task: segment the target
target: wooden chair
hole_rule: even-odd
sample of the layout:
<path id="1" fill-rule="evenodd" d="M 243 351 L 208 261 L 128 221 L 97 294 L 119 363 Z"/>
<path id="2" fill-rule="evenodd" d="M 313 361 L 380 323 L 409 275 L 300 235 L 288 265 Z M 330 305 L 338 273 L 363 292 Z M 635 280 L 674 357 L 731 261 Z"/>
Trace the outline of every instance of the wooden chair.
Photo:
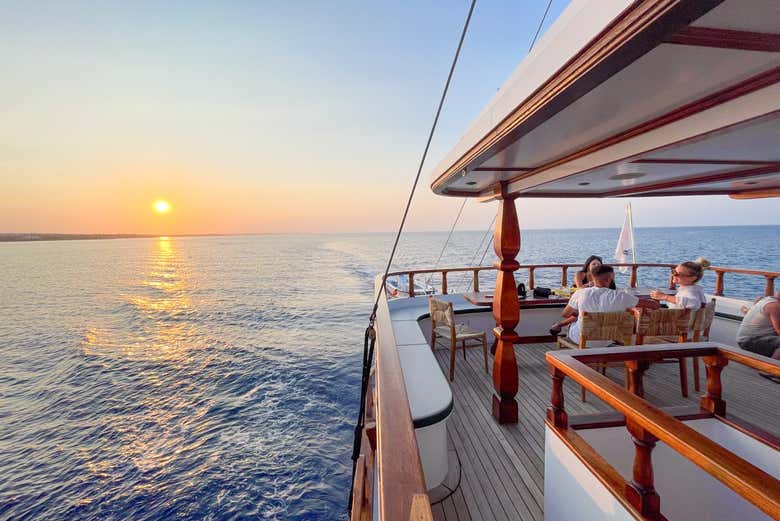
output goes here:
<path id="1" fill-rule="evenodd" d="M 709 341 L 709 336 L 715 312 L 716 302 L 714 298 L 708 304 L 702 304 L 700 309 L 690 315 L 687 341 L 692 342 Z M 692 357 L 694 380 L 694 387 L 696 391 L 700 391 L 700 378 L 699 357 Z M 673 343 L 678 341 L 677 337 L 673 336 L 661 336 L 664 342 Z"/>
<path id="2" fill-rule="evenodd" d="M 609 312 L 589 312 L 583 311 L 580 332 L 579 342 L 575 342 L 568 337 L 558 336 L 557 341 L 558 348 L 582 349 L 586 348 L 589 341 L 607 341 L 616 342 L 623 345 L 630 345 L 634 329 L 634 318 L 631 312 L 627 311 Z M 585 388 L 581 387 L 581 400 L 586 402 L 586 393 Z M 606 365 L 600 365 L 603 374 L 606 370 Z"/>
<path id="3" fill-rule="evenodd" d="M 464 324 L 455 323 L 453 307 L 452 302 L 446 302 L 430 297 L 429 301 L 432 330 L 431 339 L 431 350 L 435 348 L 438 336 L 449 340 L 450 360 L 450 366 L 449 377 L 450 381 L 454 381 L 455 359 L 458 340 L 462 342 L 464 360 L 466 355 L 467 340 L 474 340 L 478 342 L 474 346 L 482 344 L 484 355 L 485 371 L 488 372 L 488 362 L 486 332 L 473 330 Z"/>
<path id="4" fill-rule="evenodd" d="M 636 310 L 636 345 L 667 343 L 682 343 L 687 341 L 692 314 L 690 309 L 659 309 L 653 310 L 641 308 Z M 680 381 L 682 396 L 688 397 L 687 378 L 687 370 L 685 358 L 681 357 L 673 359 L 663 360 L 654 363 L 678 363 L 680 371 Z"/>

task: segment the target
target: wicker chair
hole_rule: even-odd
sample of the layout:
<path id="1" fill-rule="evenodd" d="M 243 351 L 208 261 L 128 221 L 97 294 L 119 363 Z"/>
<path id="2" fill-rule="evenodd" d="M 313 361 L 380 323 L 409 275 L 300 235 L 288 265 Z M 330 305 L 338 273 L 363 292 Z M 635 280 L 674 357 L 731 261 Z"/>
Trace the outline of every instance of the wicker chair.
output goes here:
<path id="1" fill-rule="evenodd" d="M 692 324 L 691 317 L 691 309 L 657 309 L 653 310 L 640 308 L 636 310 L 636 345 L 667 343 L 682 343 L 687 341 L 689 328 Z M 681 396 L 688 397 L 687 378 L 687 369 L 684 357 L 670 359 L 665 359 L 654 363 L 678 363 L 680 371 Z"/>
<path id="2" fill-rule="evenodd" d="M 466 357 L 467 340 L 476 340 L 475 346 L 481 343 L 483 348 L 485 367 L 485 371 L 488 372 L 488 360 L 486 335 L 485 331 L 478 331 L 470 329 L 464 324 L 455 323 L 452 302 L 446 302 L 430 297 L 429 301 L 432 330 L 431 339 L 431 350 L 435 348 L 438 336 L 447 339 L 450 352 L 450 366 L 449 377 L 450 381 L 454 381 L 455 359 L 458 340 L 462 342 L 464 360 Z"/>
<path id="3" fill-rule="evenodd" d="M 567 337 L 558 336 L 557 341 L 558 348 L 582 349 L 586 348 L 589 341 L 609 341 L 624 345 L 630 345 L 634 328 L 634 318 L 630 311 L 606 312 L 592 312 L 582 311 L 579 343 Z M 581 387 L 581 400 L 586 402 L 586 393 L 585 388 Z M 600 370 L 605 373 L 606 365 L 600 364 Z"/>

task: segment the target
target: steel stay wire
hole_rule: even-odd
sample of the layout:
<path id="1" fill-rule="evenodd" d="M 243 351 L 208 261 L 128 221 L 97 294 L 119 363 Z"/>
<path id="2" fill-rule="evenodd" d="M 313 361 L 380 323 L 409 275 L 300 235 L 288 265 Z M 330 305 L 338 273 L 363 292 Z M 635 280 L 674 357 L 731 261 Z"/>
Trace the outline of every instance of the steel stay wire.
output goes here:
<path id="1" fill-rule="evenodd" d="M 356 424 L 352 458 L 352 476 L 347 509 L 351 516 L 352 499 L 354 490 L 354 479 L 357 461 L 360 451 L 361 439 L 365 418 L 365 397 L 367 390 L 376 339 L 374 325 L 380 297 L 396 251 L 400 237 L 404 227 L 419 180 L 444 103 L 473 13 L 476 0 L 472 0 L 470 6 L 444 88 L 440 98 L 437 110 L 418 168 L 407 202 L 382 279 L 382 283 L 377 290 L 374 303 L 364 338 L 363 369 L 362 377 L 359 412 Z"/>

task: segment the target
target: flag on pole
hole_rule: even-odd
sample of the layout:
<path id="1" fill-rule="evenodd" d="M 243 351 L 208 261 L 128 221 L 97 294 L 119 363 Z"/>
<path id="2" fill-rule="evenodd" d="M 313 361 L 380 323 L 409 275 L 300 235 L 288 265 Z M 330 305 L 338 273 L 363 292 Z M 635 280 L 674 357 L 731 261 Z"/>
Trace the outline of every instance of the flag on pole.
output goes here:
<path id="1" fill-rule="evenodd" d="M 634 243 L 631 207 L 629 202 L 626 207 L 626 215 L 624 223 L 622 227 L 614 255 L 615 260 L 619 263 L 635 263 L 636 259 Z M 629 269 L 626 267 L 619 267 L 620 273 L 626 273 Z"/>

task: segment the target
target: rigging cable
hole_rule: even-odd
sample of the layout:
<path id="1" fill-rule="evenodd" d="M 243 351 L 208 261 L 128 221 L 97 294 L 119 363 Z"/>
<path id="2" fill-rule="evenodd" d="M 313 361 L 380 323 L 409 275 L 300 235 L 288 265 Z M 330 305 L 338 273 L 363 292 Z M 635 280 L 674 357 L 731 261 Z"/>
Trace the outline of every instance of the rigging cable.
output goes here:
<path id="1" fill-rule="evenodd" d="M 464 198 L 462 204 L 454 221 L 440 253 L 434 265 L 434 272 L 438 267 L 439 263 L 444 253 L 455 228 L 460 218 L 468 198 Z M 429 274 L 428 278 L 425 283 L 425 287 L 426 291 L 433 275 L 433 272 Z"/>
<path id="2" fill-rule="evenodd" d="M 474 265 L 478 254 L 482 250 L 482 246 L 484 242 L 489 236 L 493 229 L 493 226 L 498 215 L 494 215 L 491 222 L 481 240 L 478 246 L 473 255 L 469 265 Z M 461 277 L 461 282 L 457 292 L 461 292 L 466 287 L 466 279 L 470 276 L 465 272 L 462 278 Z M 473 273 L 471 276 L 471 283 L 473 283 Z M 491 243 L 488 241 L 488 245 Z M 482 258 L 484 259 L 484 253 Z"/>
<path id="3" fill-rule="evenodd" d="M 460 37 L 447 79 L 440 99 L 435 117 L 420 161 L 415 179 L 407 201 L 406 207 L 383 275 L 382 282 L 378 289 L 364 337 L 364 346 L 361 388 L 359 412 L 354 433 L 352 460 L 352 476 L 347 511 L 351 513 L 355 471 L 361 448 L 361 441 L 365 418 L 365 400 L 374 352 L 376 337 L 374 326 L 380 298 L 400 239 L 419 180 L 444 103 L 475 6 L 477 0 L 472 0 Z"/>
<path id="4" fill-rule="evenodd" d="M 531 43 L 529 47 L 528 52 L 530 53 L 534 46 L 538 36 L 549 12 L 552 2 L 552 0 L 548 0 L 545 10 L 541 19 L 538 25 L 535 33 Z M 485 237 L 483 237 L 472 259 L 471 263 L 472 265 L 482 246 Z M 486 235 L 490 232 L 496 220 L 496 216 L 494 216 L 492 221 L 488 228 Z M 479 266 L 481 266 L 483 262 L 487 252 L 487 245 L 480 261 Z M 461 283 L 461 289 L 467 277 L 467 276 L 465 273 Z M 447 242 L 445 242 L 445 247 L 446 249 Z M 471 276 L 473 281 L 473 273 Z M 460 212 L 457 216 L 460 217 Z M 452 232 L 451 230 L 450 234 L 451 236 Z M 441 259 L 441 253 L 440 256 Z M 438 265 L 438 259 L 437 262 Z"/>

